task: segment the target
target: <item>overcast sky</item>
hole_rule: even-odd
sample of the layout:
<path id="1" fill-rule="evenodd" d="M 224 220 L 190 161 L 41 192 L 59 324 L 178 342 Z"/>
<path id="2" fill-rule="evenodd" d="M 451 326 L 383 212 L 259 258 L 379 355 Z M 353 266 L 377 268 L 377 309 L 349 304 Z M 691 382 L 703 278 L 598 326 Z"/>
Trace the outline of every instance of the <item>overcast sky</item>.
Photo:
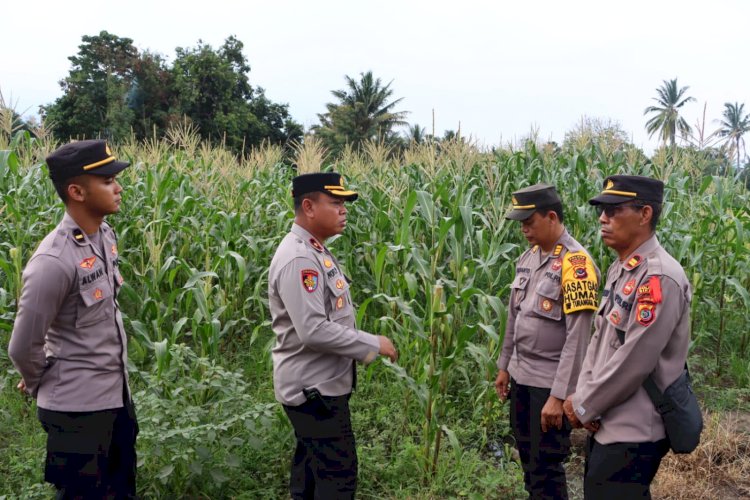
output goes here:
<path id="1" fill-rule="evenodd" d="M 707 105 L 708 129 L 715 129 L 725 101 L 750 103 L 750 1 L 523 1 L 342 1 L 164 1 L 15 1 L 3 4 L 0 34 L 0 92 L 20 110 L 35 114 L 38 105 L 53 102 L 61 93 L 58 82 L 70 72 L 68 57 L 77 53 L 82 36 L 98 34 L 101 30 L 132 39 L 138 48 L 161 53 L 172 61 L 175 47 L 194 47 L 199 38 L 217 48 L 230 34 L 242 40 L 251 69 L 250 83 L 265 88 L 269 99 L 288 104 L 292 116 L 306 127 L 317 123 L 317 115 L 332 98 L 330 90 L 344 88 L 344 75 L 356 76 L 370 69 L 385 82 L 391 81 L 396 97 L 403 97 L 400 109 L 409 111 L 408 121 L 431 129 L 434 109 L 436 134 L 456 128 L 486 146 L 518 140 L 536 126 L 542 139 L 561 140 L 583 115 L 618 121 L 635 143 L 649 151 L 658 143 L 645 134 L 643 113 L 663 80 L 677 77 L 680 86 L 688 85 L 697 102 L 686 105 L 683 114 L 692 126 Z"/>

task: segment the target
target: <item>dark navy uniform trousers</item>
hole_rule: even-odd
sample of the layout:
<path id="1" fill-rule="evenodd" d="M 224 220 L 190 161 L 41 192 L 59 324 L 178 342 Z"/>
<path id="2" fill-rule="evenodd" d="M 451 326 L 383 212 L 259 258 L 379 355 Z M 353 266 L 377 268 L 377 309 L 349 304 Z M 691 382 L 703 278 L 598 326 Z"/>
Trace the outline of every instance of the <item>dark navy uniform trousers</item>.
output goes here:
<path id="1" fill-rule="evenodd" d="M 669 449 L 668 439 L 664 439 L 656 442 L 599 444 L 590 436 L 587 445 L 587 454 L 584 483 L 584 499 L 589 500 L 613 500 L 650 499 L 650 485 L 657 472 L 662 459 Z"/>
<path id="2" fill-rule="evenodd" d="M 357 470 L 358 466 L 354 435 L 352 430 L 349 406 L 349 395 L 335 397 L 321 396 L 314 400 L 309 400 L 299 406 L 284 406 L 296 434 L 296 447 L 291 466 L 290 491 L 292 499 L 354 499 L 357 485 Z"/>
<path id="3" fill-rule="evenodd" d="M 123 408 L 89 412 L 61 412 L 38 408 L 38 418 L 47 435 L 47 450 L 44 477 L 57 488 L 56 499 L 125 499 L 136 498 L 136 469 L 137 461 L 135 447 L 138 426 L 133 406 L 131 402 Z"/>
<path id="4" fill-rule="evenodd" d="M 549 428 L 546 433 L 541 431 L 541 411 L 550 394 L 550 389 L 534 387 L 518 384 L 512 379 L 510 395 L 510 421 L 523 467 L 525 488 L 531 499 L 567 499 L 567 485 L 563 463 L 569 455 L 571 426 L 563 414 L 563 429 Z"/>

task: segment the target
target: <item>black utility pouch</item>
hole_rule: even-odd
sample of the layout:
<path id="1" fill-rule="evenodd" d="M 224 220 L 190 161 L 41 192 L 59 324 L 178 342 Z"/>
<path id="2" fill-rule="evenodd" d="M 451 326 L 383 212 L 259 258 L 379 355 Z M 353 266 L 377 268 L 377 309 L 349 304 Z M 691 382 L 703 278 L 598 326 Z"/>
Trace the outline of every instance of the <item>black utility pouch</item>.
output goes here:
<path id="1" fill-rule="evenodd" d="M 322 418 L 330 418 L 332 414 L 330 407 L 317 388 L 310 389 L 302 389 L 312 414 L 316 415 Z"/>

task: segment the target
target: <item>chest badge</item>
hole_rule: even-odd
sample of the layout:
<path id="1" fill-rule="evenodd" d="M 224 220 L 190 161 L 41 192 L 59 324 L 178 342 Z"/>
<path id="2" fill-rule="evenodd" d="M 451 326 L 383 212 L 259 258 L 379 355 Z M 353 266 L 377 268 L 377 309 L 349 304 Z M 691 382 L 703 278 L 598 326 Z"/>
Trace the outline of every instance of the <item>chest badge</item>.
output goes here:
<path id="1" fill-rule="evenodd" d="M 318 286 L 319 280 L 318 272 L 314 270 L 310 269 L 305 269 L 301 271 L 302 286 L 308 293 L 312 293 L 316 290 Z"/>
<path id="2" fill-rule="evenodd" d="M 552 261 L 551 268 L 553 271 L 557 271 L 561 269 L 562 267 L 562 262 L 559 258 Z"/>
<path id="3" fill-rule="evenodd" d="M 343 280 L 341 279 L 337 279 L 335 285 L 337 289 L 343 289 L 345 285 Z"/>
<path id="4" fill-rule="evenodd" d="M 118 254 L 117 246 L 114 243 L 111 248 L 111 253 L 115 256 L 119 255 Z"/>
<path id="5" fill-rule="evenodd" d="M 623 294 L 627 296 L 631 294 L 634 291 L 635 287 L 635 280 L 629 280 L 624 286 L 622 290 Z"/>
<path id="6" fill-rule="evenodd" d="M 79 267 L 83 268 L 84 269 L 92 269 L 94 265 L 96 260 L 96 256 L 94 256 L 84 259 L 79 263 Z"/>
<path id="7" fill-rule="evenodd" d="M 332 261 L 328 259 L 324 259 L 324 263 L 323 261 L 325 267 L 328 268 L 332 267 Z"/>
<path id="8" fill-rule="evenodd" d="M 622 318 L 619 312 L 620 311 L 614 311 L 610 314 L 609 318 L 614 325 L 619 325 L 621 321 Z"/>
<path id="9" fill-rule="evenodd" d="M 102 299 L 103 297 L 103 293 L 101 289 L 97 288 L 98 289 L 95 289 L 92 295 L 94 299 L 98 301 Z"/>
<path id="10" fill-rule="evenodd" d="M 341 296 L 337 299 L 336 304 L 337 311 L 343 308 L 344 304 L 344 298 L 345 297 Z"/>
<path id="11" fill-rule="evenodd" d="M 549 300 L 548 299 L 544 299 L 541 304 L 541 308 L 546 312 L 548 312 L 552 310 L 552 302 Z"/>

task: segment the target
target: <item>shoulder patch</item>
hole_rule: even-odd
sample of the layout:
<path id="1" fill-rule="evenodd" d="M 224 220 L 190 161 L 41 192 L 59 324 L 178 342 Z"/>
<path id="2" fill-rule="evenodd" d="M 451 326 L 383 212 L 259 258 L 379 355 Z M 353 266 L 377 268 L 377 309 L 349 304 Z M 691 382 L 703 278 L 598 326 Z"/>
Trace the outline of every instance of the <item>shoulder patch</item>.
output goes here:
<path id="1" fill-rule="evenodd" d="M 643 261 L 643 257 L 640 255 L 636 254 L 629 259 L 623 267 L 627 270 L 632 270 L 638 267 Z"/>
<path id="2" fill-rule="evenodd" d="M 662 295 L 660 281 L 660 276 L 650 276 L 647 282 L 639 286 L 638 289 L 637 299 L 638 303 L 648 303 L 657 304 L 662 302 Z"/>
<path id="3" fill-rule="evenodd" d="M 596 310 L 598 306 L 597 296 L 598 282 L 595 269 L 591 259 L 584 251 L 567 253 L 562 263 L 562 275 L 563 309 L 565 314 L 571 313 L 583 310 Z"/>
<path id="4" fill-rule="evenodd" d="M 309 293 L 312 293 L 317 289 L 319 281 L 319 276 L 317 271 L 312 269 L 303 269 L 301 272 L 302 287 Z"/>
<path id="5" fill-rule="evenodd" d="M 637 319 L 638 323 L 644 326 L 649 326 L 654 320 L 656 316 L 656 304 L 643 302 L 644 303 L 639 302 L 637 306 Z"/>

